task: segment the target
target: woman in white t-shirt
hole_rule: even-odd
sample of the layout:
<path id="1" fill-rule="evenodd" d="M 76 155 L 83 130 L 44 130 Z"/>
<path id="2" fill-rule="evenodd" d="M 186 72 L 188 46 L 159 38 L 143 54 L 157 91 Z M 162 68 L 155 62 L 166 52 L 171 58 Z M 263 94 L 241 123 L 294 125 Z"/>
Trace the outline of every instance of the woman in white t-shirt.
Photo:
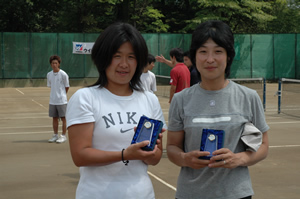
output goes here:
<path id="1" fill-rule="evenodd" d="M 149 141 L 145 141 L 135 144 L 130 144 L 134 134 L 134 128 L 136 127 L 140 117 L 144 115 L 150 118 L 161 120 L 165 124 L 162 111 L 157 97 L 153 94 L 147 91 L 143 91 L 140 80 L 140 76 L 147 61 L 148 50 L 145 41 L 139 32 L 131 25 L 124 23 L 117 23 L 110 26 L 101 33 L 94 45 L 92 51 L 92 59 L 97 68 L 99 73 L 99 77 L 96 83 L 90 87 L 79 89 L 70 99 L 67 109 L 67 123 L 72 157 L 76 166 L 80 167 L 80 180 L 77 188 L 76 195 L 76 199 L 123 198 L 138 198 L 149 199 L 155 198 L 151 181 L 147 173 L 147 169 L 148 165 L 156 165 L 160 161 L 162 153 L 162 137 L 161 133 L 153 151 L 145 151 L 140 148 L 148 145 Z"/>

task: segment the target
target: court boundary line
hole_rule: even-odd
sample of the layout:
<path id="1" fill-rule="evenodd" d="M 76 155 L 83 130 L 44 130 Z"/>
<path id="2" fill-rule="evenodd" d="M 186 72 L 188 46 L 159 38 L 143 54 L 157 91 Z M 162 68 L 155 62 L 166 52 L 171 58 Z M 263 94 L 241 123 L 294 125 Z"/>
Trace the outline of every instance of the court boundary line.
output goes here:
<path id="1" fill-rule="evenodd" d="M 7 133 L 0 133 L 0 137 L 2 135 L 23 135 L 38 134 L 45 134 L 50 132 L 50 133 L 54 131 L 41 131 L 39 132 L 23 132 Z M 287 147 L 285 148 L 292 147 L 300 147 L 300 145 L 276 145 L 274 146 L 269 146 L 269 148 L 282 148 Z M 165 148 L 163 152 L 167 151 L 165 150 Z"/>
<path id="2" fill-rule="evenodd" d="M 47 134 L 52 133 L 53 135 L 53 129 L 52 131 L 48 131 L 36 132 L 24 132 L 10 133 L 0 133 L 0 137 L 2 135 L 23 135 L 38 134 Z"/>
<path id="3" fill-rule="evenodd" d="M 22 128 L 20 129 L 29 128 L 52 128 L 52 126 L 50 125 L 46 125 L 48 126 L 23 126 L 19 127 L 21 126 L 9 127 L 1 127 L 1 129 L 18 129 Z"/>
<path id="4" fill-rule="evenodd" d="M 300 147 L 300 145 L 279 145 L 277 146 L 269 146 L 269 148 L 285 148 L 296 147 Z"/>
<path id="5" fill-rule="evenodd" d="M 35 103 L 41 107 L 47 110 L 48 110 L 46 107 L 38 102 L 31 98 L 31 101 Z M 25 93 L 24 93 L 18 89 L 14 89 L 23 95 L 25 96 Z M 29 96 L 29 98 L 30 98 L 30 97 Z"/>
<path id="6" fill-rule="evenodd" d="M 0 133 L 0 137 L 2 134 L 2 136 L 7 135 L 23 135 L 38 134 L 47 134 L 52 132 L 54 131 L 42 131 L 40 132 L 25 132 L 9 133 Z M 300 147 L 300 145 L 276 145 L 274 146 L 269 146 L 269 148 L 285 148 L 296 147 Z M 164 148 L 163 152 L 165 153 L 166 151 Z"/>
<path id="7" fill-rule="evenodd" d="M 149 171 L 147 171 L 147 173 L 158 181 L 161 182 L 161 183 L 175 191 L 178 190 L 176 188 L 165 181 L 160 178 Z"/>

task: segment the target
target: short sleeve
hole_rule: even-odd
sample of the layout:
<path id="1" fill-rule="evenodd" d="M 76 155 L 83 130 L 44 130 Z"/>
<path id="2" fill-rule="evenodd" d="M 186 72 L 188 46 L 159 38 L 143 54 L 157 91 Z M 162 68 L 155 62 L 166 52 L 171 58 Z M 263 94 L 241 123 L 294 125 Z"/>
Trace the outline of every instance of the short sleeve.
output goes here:
<path id="1" fill-rule="evenodd" d="M 152 84 L 153 82 L 151 90 L 154 92 L 158 91 L 157 90 L 156 82 L 156 78 L 154 74 L 152 76 Z"/>
<path id="2" fill-rule="evenodd" d="M 252 122 L 260 131 L 264 133 L 265 132 L 269 130 L 269 126 L 267 124 L 265 119 L 265 115 L 262 103 L 260 98 L 256 91 L 252 96 L 252 111 L 253 115 Z"/>
<path id="3" fill-rule="evenodd" d="M 47 87 L 51 87 L 50 74 L 49 72 L 47 75 Z"/>
<path id="4" fill-rule="evenodd" d="M 184 113 L 183 112 L 183 107 L 181 102 L 180 104 L 181 98 L 179 97 L 181 97 L 180 93 L 176 93 L 173 98 L 170 105 L 169 112 L 168 130 L 173 131 L 179 131 L 183 130 L 184 127 L 183 122 L 183 117 Z"/>
<path id="5" fill-rule="evenodd" d="M 67 124 L 67 128 L 73 125 L 78 124 L 86 123 L 95 122 L 95 119 L 93 109 L 93 98 L 91 93 L 88 88 L 84 88 L 79 90 L 74 94 L 72 95 L 67 106 L 66 118 Z"/>
<path id="6" fill-rule="evenodd" d="M 170 85 L 172 85 L 176 86 L 178 81 L 178 77 L 176 69 L 175 71 L 174 68 L 173 68 L 170 73 L 171 81 L 170 80 Z"/>
<path id="7" fill-rule="evenodd" d="M 70 87 L 69 82 L 69 77 L 66 73 L 65 78 L 65 87 Z"/>

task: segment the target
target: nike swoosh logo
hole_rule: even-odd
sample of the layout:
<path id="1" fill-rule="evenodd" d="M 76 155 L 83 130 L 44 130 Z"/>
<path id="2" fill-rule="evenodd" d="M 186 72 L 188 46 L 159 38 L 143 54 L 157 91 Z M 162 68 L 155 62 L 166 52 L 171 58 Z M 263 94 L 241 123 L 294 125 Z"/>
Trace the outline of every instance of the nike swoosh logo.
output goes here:
<path id="1" fill-rule="evenodd" d="M 121 134 L 122 133 L 125 133 L 129 131 L 135 129 L 133 128 L 129 128 L 131 129 L 124 130 L 120 129 Z"/>

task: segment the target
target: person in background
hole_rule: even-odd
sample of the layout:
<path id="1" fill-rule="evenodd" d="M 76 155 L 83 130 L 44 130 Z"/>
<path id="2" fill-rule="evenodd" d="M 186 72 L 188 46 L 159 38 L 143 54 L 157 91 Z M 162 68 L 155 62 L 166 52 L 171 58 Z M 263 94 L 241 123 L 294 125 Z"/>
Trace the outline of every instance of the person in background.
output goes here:
<path id="1" fill-rule="evenodd" d="M 174 66 L 171 71 L 170 74 L 170 86 L 171 84 L 170 91 L 170 95 L 169 102 L 170 104 L 174 95 L 174 94 L 179 92 L 186 88 L 189 88 L 190 86 L 190 73 L 187 67 L 183 62 L 183 51 L 179 48 L 174 48 L 170 50 L 170 59 L 172 63 Z"/>
<path id="2" fill-rule="evenodd" d="M 131 144 L 136 127 L 141 116 L 145 115 L 149 118 L 160 120 L 165 124 L 165 122 L 158 98 L 153 93 L 144 91 L 141 84 L 140 77 L 147 62 L 148 51 L 146 43 L 140 32 L 131 25 L 126 23 L 115 23 L 106 28 L 100 35 L 93 46 L 91 57 L 98 70 L 99 74 L 98 80 L 92 85 L 88 87 L 79 89 L 70 99 L 67 109 L 67 125 L 69 137 L 70 149 L 73 161 L 76 166 L 80 167 L 80 178 L 76 193 L 76 199 L 116 198 L 129 199 L 136 198 L 151 199 L 155 198 L 153 187 L 150 178 L 147 173 L 148 165 L 155 165 L 159 163 L 162 155 L 162 134 L 160 134 L 153 151 L 145 151 L 141 149 L 150 143 L 146 140 L 135 144 Z"/>
<path id="3" fill-rule="evenodd" d="M 52 122 L 53 128 L 54 133 L 51 139 L 47 141 L 51 143 L 55 142 L 58 143 L 63 143 L 67 140 L 66 135 L 66 121 L 65 117 L 67 105 L 67 93 L 69 89 L 69 78 L 66 72 L 61 69 L 60 68 L 61 59 L 58 55 L 54 55 L 52 56 L 51 56 L 49 61 L 52 68 L 52 72 L 51 70 L 47 75 L 47 86 L 51 88 L 49 106 L 49 117 L 53 118 Z M 58 135 L 59 119 L 61 119 L 62 123 L 62 132 L 61 136 Z"/>
<path id="4" fill-rule="evenodd" d="M 190 79 L 190 86 L 192 86 L 199 83 L 201 80 L 200 74 L 196 67 L 196 66 L 193 65 L 190 58 L 190 54 L 189 51 L 185 51 L 187 52 L 184 52 L 184 63 L 189 69 L 191 78 Z"/>
<path id="5" fill-rule="evenodd" d="M 152 72 L 151 71 L 155 65 L 156 59 L 155 61 L 155 57 L 152 54 L 148 54 L 148 62 L 146 67 L 145 67 L 141 76 L 141 81 L 143 85 L 144 90 L 149 91 L 153 93 L 157 91 L 156 82 L 156 78 L 154 73 Z"/>
<path id="6" fill-rule="evenodd" d="M 158 54 L 155 58 L 158 62 L 163 63 L 167 65 L 172 68 L 175 66 L 172 62 L 172 61 L 167 59 L 162 55 L 159 56 Z"/>
<path id="7" fill-rule="evenodd" d="M 175 94 L 171 103 L 169 111 L 167 146 L 167 154 L 170 161 L 181 168 L 177 183 L 176 199 L 181 199 L 191 198 L 204 199 L 211 198 L 226 199 L 250 199 L 254 193 L 252 187 L 248 166 L 253 165 L 266 158 L 268 151 L 268 133 L 269 127 L 266 122 L 262 103 L 256 91 L 238 84 L 227 79 L 230 74 L 230 68 L 235 55 L 234 42 L 234 36 L 229 26 L 223 22 L 214 20 L 202 23 L 196 29 L 192 35 L 190 53 L 192 62 L 195 64 L 201 76 L 201 83 Z M 208 130 L 213 131 L 224 131 L 223 147 L 212 152 L 200 150 L 201 141 L 203 132 Z M 246 123 L 252 123 L 260 132 L 261 137 L 261 142 L 257 151 L 250 151 L 241 138 Z M 210 141 L 214 141 L 217 136 L 209 136 Z M 201 159 L 205 156 L 213 156 L 209 159 Z"/>
<path id="8" fill-rule="evenodd" d="M 192 85 L 199 83 L 201 80 L 200 74 L 196 67 L 193 65 L 190 59 L 190 56 L 189 51 L 185 51 L 187 52 L 184 52 L 184 63 L 188 68 L 190 72 L 190 86 L 194 86 Z M 172 69 L 175 65 L 170 61 L 172 60 L 168 60 L 162 55 L 155 57 L 157 61 L 165 64 L 171 67 Z"/>

